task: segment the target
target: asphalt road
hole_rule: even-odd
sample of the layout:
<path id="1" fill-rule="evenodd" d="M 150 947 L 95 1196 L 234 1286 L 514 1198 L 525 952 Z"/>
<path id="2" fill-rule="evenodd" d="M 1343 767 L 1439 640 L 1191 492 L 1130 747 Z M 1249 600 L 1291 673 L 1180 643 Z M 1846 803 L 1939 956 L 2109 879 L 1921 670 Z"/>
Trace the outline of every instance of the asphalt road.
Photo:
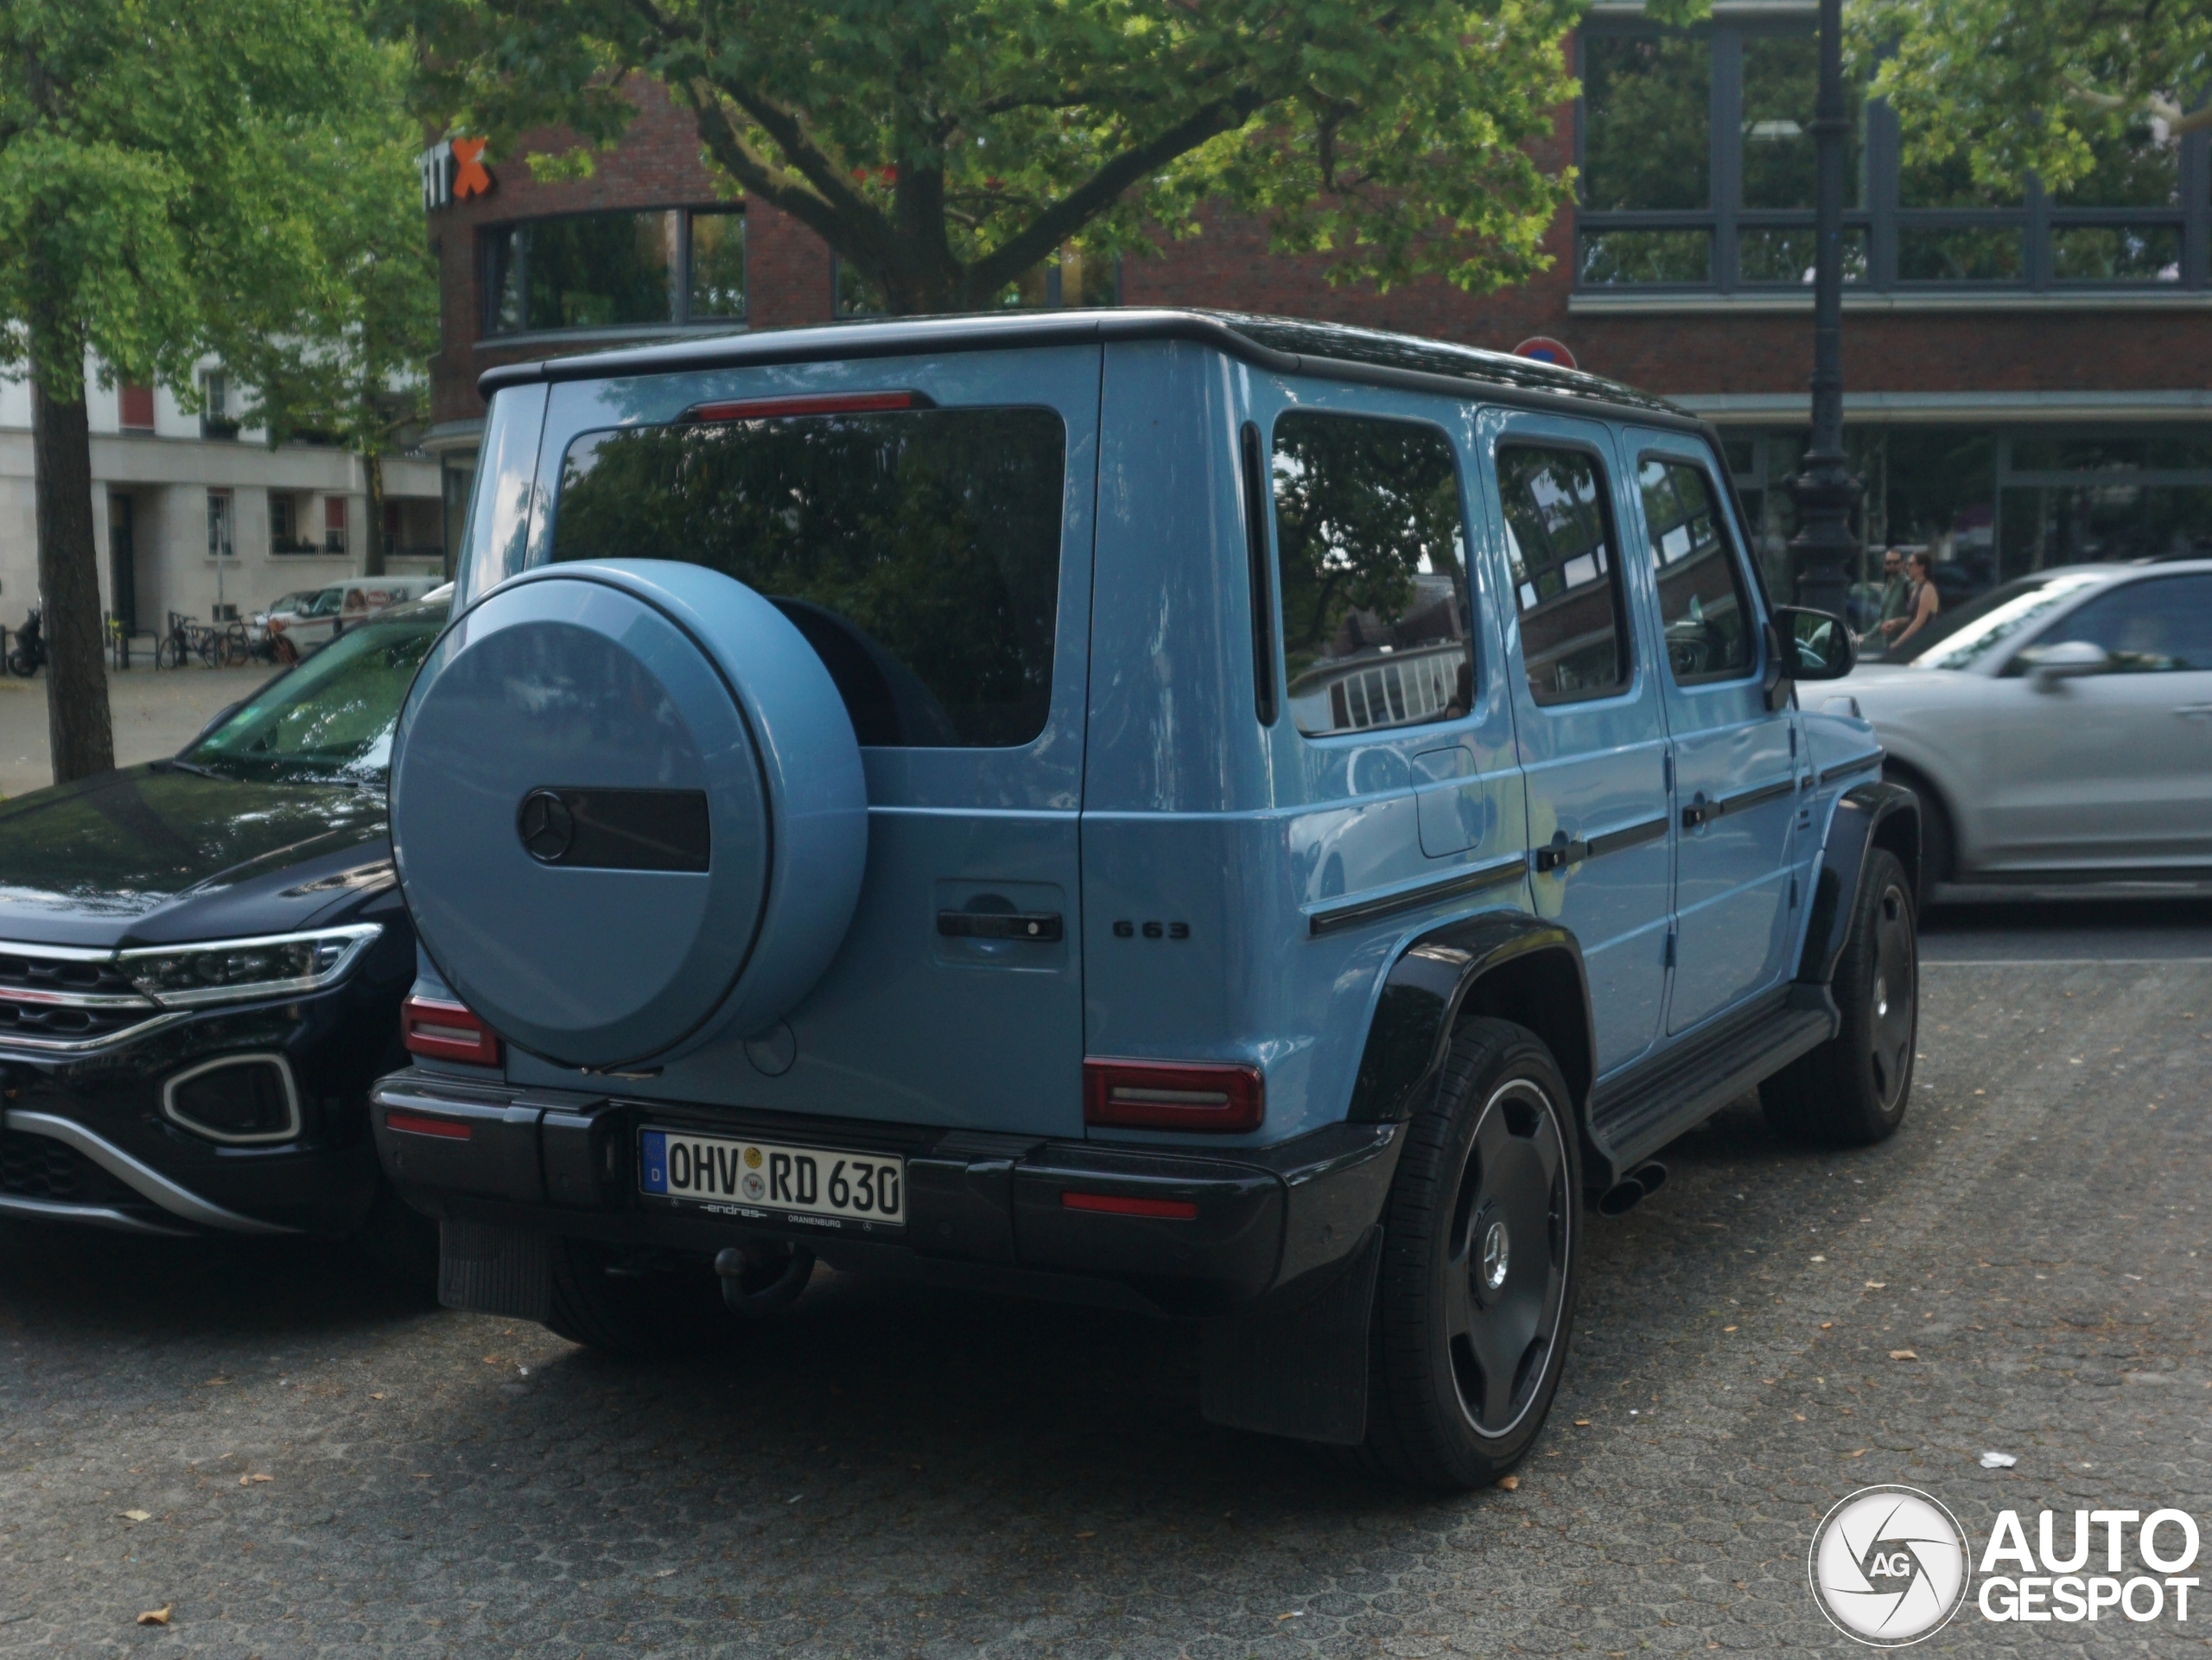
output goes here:
<path id="1" fill-rule="evenodd" d="M 1923 959 L 1934 962 L 2069 961 L 2115 963 L 2191 960 L 2212 962 L 2212 900 L 2175 897 L 2158 900 L 2070 900 L 2036 903 L 1958 904 L 1934 906 L 1923 922 Z"/>
<path id="2" fill-rule="evenodd" d="M 1440 1500 L 1370 1485 L 1301 1449 L 1204 1425 L 1190 1333 L 1117 1316 L 825 1278 L 726 1363 L 651 1370 L 612 1364 L 529 1326 L 428 1309 L 389 1293 L 339 1250 L 275 1246 L 188 1248 L 17 1229 L 0 1237 L 0 1654 L 381 1655 L 1330 1656 L 1742 1650 L 1860 1652 L 1821 1620 L 1806 1591 L 1805 1549 L 1817 1518 L 1855 1487 L 1904 1481 L 1936 1495 L 1981 1540 L 1997 1509 L 2212 1509 L 2212 965 L 2056 963 L 1929 968 L 1918 1093 L 1905 1130 L 1883 1148 L 1838 1155 L 1776 1145 L 1747 1102 L 1675 1147 L 1669 1185 L 1624 1220 L 1594 1224 L 1569 1381 L 1517 1489 Z M 2192 1603 L 2190 1624 L 1997 1626 L 1964 1612 L 1923 1653 L 2201 1653 L 2212 1604 Z"/>

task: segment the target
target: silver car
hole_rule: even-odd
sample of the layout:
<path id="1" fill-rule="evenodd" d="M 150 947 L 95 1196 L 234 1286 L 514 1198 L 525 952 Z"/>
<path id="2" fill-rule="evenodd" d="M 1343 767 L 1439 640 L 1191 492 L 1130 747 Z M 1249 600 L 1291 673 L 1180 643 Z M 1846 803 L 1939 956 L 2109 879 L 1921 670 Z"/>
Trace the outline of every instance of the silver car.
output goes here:
<path id="1" fill-rule="evenodd" d="M 1936 619 L 1909 647 L 1907 661 L 1860 665 L 1834 693 L 1853 696 L 1888 752 L 1887 775 L 1918 791 L 1924 803 L 1924 867 L 1930 878 L 1959 886 L 2011 888 L 2115 885 L 2212 890 L 2212 559 L 2144 564 L 2077 566 L 2044 571 L 2006 583 Z"/>

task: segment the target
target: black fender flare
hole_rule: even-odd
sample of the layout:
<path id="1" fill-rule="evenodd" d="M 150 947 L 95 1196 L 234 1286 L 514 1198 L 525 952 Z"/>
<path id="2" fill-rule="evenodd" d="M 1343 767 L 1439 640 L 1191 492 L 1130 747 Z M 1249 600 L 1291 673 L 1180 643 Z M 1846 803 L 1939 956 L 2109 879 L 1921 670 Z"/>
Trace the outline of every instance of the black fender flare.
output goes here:
<path id="1" fill-rule="evenodd" d="M 1880 847 L 1898 855 L 1916 900 L 1923 888 L 1920 873 L 1920 805 L 1917 796 L 1904 785 L 1887 781 L 1867 781 L 1847 789 L 1836 805 L 1824 840 L 1796 980 L 1801 983 L 1829 985 L 1847 939 L 1866 867 L 1872 851 Z"/>
<path id="2" fill-rule="evenodd" d="M 1409 1118 L 1434 1092 L 1459 1017 L 1470 1006 L 1532 1026 L 1550 1045 L 1574 1096 L 1573 1109 L 1586 1126 L 1594 1046 L 1592 1018 L 1582 953 L 1575 934 L 1558 922 L 1516 911 L 1500 911 L 1450 922 L 1413 939 L 1390 967 L 1376 1005 L 1347 1114 L 1350 1122 L 1399 1123 Z M 1524 998 L 1484 995 L 1510 987 L 1528 989 Z"/>

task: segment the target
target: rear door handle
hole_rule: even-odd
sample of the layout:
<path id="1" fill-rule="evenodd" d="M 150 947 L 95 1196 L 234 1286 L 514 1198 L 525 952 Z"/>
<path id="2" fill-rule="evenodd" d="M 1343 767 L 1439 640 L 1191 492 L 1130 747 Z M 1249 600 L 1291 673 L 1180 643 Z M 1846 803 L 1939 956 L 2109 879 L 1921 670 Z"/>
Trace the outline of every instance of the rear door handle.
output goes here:
<path id="1" fill-rule="evenodd" d="M 980 913 L 958 910 L 940 910 L 937 919 L 937 931 L 943 937 L 990 940 L 1016 940 L 1042 943 L 1058 941 L 1063 938 L 1063 919 L 1059 913 Z"/>

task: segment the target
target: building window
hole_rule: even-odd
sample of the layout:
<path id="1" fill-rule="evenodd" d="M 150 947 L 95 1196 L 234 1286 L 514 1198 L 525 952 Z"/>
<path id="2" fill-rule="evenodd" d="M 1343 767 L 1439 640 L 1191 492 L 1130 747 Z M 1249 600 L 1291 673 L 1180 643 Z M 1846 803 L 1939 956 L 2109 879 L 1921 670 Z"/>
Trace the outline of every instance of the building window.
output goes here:
<path id="1" fill-rule="evenodd" d="M 207 553 L 210 557 L 230 557 L 235 555 L 233 531 L 233 499 L 232 492 L 226 489 L 207 491 Z"/>
<path id="2" fill-rule="evenodd" d="M 347 506 L 346 497 L 334 495 L 324 498 L 324 526 L 322 551 L 327 554 L 343 555 L 348 551 L 347 533 Z"/>
<path id="3" fill-rule="evenodd" d="M 222 371 L 210 370 L 201 377 L 201 397 L 200 436 L 207 440 L 234 441 L 239 435 L 239 423 L 232 417 L 226 375 Z"/>
<path id="4" fill-rule="evenodd" d="M 741 321 L 746 312 L 746 240 L 742 210 L 721 208 L 592 213 L 489 226 L 480 232 L 486 334 Z"/>
<path id="5" fill-rule="evenodd" d="M 308 535 L 300 498 L 289 494 L 273 493 L 269 496 L 269 516 L 271 554 L 282 556 L 314 555 L 321 550 Z"/>
<path id="6" fill-rule="evenodd" d="M 1054 259 L 1039 264 L 1010 284 L 995 297 L 995 305 L 1007 308 L 1108 308 L 1120 303 L 1122 270 L 1119 257 L 1100 258 L 1070 247 Z M 832 283 L 836 315 L 842 319 L 886 315 L 888 307 L 881 289 L 842 258 L 834 258 Z"/>
<path id="7" fill-rule="evenodd" d="M 150 386 L 124 384 L 118 388 L 118 425 L 125 432 L 152 433 L 156 424 L 155 390 Z"/>
<path id="8" fill-rule="evenodd" d="M 1818 53 L 1812 22 L 1768 15 L 1674 32 L 1629 20 L 1590 24 L 1581 35 L 1576 281 L 1585 291 L 1653 288 L 1754 292 L 1811 285 L 1814 263 L 1814 138 Z M 2034 178 L 1994 191 L 1974 181 L 1962 154 L 1936 162 L 1907 162 L 1893 113 L 1847 91 L 1853 127 L 1847 141 L 1844 270 L 1846 285 L 1885 289 L 2205 288 L 2207 222 L 2212 216 L 2206 133 L 2176 139 L 2153 123 L 2098 143 L 2091 174 L 2064 193 L 2046 192 Z"/>

